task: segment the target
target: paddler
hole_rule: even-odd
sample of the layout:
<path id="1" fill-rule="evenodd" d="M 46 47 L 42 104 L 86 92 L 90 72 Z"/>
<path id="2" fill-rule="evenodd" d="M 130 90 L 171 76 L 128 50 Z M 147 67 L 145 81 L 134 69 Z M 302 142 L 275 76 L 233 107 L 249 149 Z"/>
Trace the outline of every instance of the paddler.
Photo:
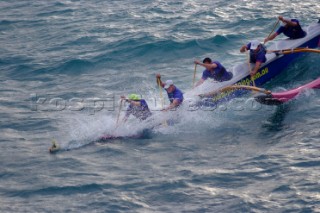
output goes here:
<path id="1" fill-rule="evenodd" d="M 297 39 L 305 37 L 306 33 L 302 28 L 300 25 L 299 20 L 295 19 L 287 19 L 282 16 L 279 16 L 278 18 L 283 24 L 283 26 L 280 26 L 276 32 L 266 38 L 265 37 L 264 43 L 265 43 L 272 40 L 282 33 L 291 39 Z"/>
<path id="2" fill-rule="evenodd" d="M 246 45 L 244 45 L 240 48 L 240 52 L 242 53 L 247 51 L 250 50 L 250 63 L 254 63 L 255 65 L 253 69 L 249 71 L 251 76 L 254 76 L 258 71 L 261 66 L 261 64 L 266 62 L 266 50 L 265 46 L 258 41 L 256 40 L 254 40 L 252 41 Z"/>
<path id="3" fill-rule="evenodd" d="M 160 82 L 160 86 L 163 87 L 166 91 L 167 92 L 170 103 L 171 104 L 167 107 L 162 110 L 164 111 L 174 109 L 181 105 L 183 101 L 183 93 L 174 85 L 172 80 L 167 80 L 164 84 L 161 80 L 161 75 L 159 74 L 156 75 L 157 83 Z"/>
<path id="4" fill-rule="evenodd" d="M 219 82 L 231 80 L 233 76 L 232 72 L 228 72 L 225 68 L 221 63 L 217 61 L 213 61 L 209 58 L 205 58 L 202 63 L 200 61 L 196 60 L 193 62 L 196 64 L 202 66 L 206 68 L 203 72 L 202 77 L 196 84 L 195 87 L 196 87 L 202 84 L 207 78 L 211 78 Z"/>
<path id="5" fill-rule="evenodd" d="M 127 98 L 125 96 L 121 96 L 121 100 L 122 99 L 129 103 L 129 105 L 126 112 L 124 119 L 123 117 L 123 122 L 126 122 L 128 118 L 131 114 L 137 118 L 141 120 L 146 120 L 149 116 L 153 115 L 152 114 L 149 109 L 147 102 L 143 99 L 137 94 L 129 94 Z"/>

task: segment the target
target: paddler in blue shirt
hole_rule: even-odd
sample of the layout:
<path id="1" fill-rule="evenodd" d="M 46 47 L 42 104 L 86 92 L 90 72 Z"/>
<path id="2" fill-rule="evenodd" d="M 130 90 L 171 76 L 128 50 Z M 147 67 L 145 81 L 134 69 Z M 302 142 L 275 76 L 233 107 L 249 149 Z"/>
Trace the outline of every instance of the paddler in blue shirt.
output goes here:
<path id="1" fill-rule="evenodd" d="M 156 75 L 157 81 L 157 83 L 160 82 L 161 87 L 163 87 L 166 91 L 167 92 L 170 103 L 171 104 L 167 107 L 162 110 L 165 111 L 176 108 L 181 105 L 181 104 L 183 101 L 183 93 L 174 85 L 172 80 L 167 80 L 164 84 L 161 80 L 161 75 L 159 74 Z"/>
<path id="2" fill-rule="evenodd" d="M 207 78 L 211 78 L 219 82 L 231 80 L 233 76 L 232 72 L 228 72 L 225 68 L 221 63 L 217 61 L 213 61 L 209 58 L 205 58 L 202 63 L 199 61 L 197 60 L 193 62 L 206 68 L 203 72 L 202 77 L 196 84 L 195 87 L 196 87 L 202 84 Z"/>
<path id="3" fill-rule="evenodd" d="M 130 94 L 127 99 L 125 96 L 121 96 L 121 99 L 126 100 L 129 104 L 124 119 L 123 117 L 123 122 L 126 122 L 128 118 L 131 114 L 137 118 L 141 120 L 146 120 L 148 117 L 152 115 L 149 109 L 147 102 L 143 99 L 141 99 L 139 95 L 135 94 Z"/>
<path id="4" fill-rule="evenodd" d="M 254 40 L 252 41 L 246 45 L 245 45 L 240 48 L 240 52 L 242 52 L 242 53 L 248 50 L 250 50 L 250 63 L 254 63 L 255 65 L 253 69 L 251 70 L 250 71 L 250 75 L 253 76 L 256 74 L 261 66 L 261 64 L 266 62 L 266 50 L 265 46 L 258 41 L 256 40 Z"/>
<path id="5" fill-rule="evenodd" d="M 307 32 L 303 31 L 298 20 L 296 19 L 286 19 L 281 16 L 279 16 L 278 19 L 282 22 L 284 26 L 280 26 L 276 32 L 269 36 L 270 37 L 265 38 L 264 43 L 268 42 L 268 41 L 272 40 L 280 34 L 282 33 L 291 39 L 297 39 L 305 37 L 306 33 Z"/>

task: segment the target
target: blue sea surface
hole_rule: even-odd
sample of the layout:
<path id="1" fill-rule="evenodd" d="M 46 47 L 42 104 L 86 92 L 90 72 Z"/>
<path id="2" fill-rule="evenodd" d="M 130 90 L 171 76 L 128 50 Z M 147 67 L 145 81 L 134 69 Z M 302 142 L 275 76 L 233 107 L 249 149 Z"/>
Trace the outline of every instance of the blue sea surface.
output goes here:
<path id="1" fill-rule="evenodd" d="M 320 16 L 320 5 L 318 0 L 298 1 L 294 0 L 252 1 L 157 0 L 153 1 L 133 0 L 110 1 L 58 0 L 45 1 L 35 0 L 1 0 L 0 5 L 0 133 L 0 212 L 316 212 L 320 211 L 320 127 L 320 90 L 307 90 L 293 101 L 281 106 L 263 106 L 251 101 L 249 95 L 237 106 L 227 103 L 213 110 L 192 110 L 185 108 L 170 112 L 160 112 L 161 100 L 155 77 L 156 73 L 161 73 L 163 80 L 172 79 L 177 87 L 186 92 L 191 90 L 194 70 L 193 60 L 209 57 L 219 61 L 228 68 L 245 61 L 247 57 L 239 52 L 239 48 L 252 39 L 263 40 L 271 31 L 278 15 L 299 19 L 303 27 L 316 22 Z M 320 77 L 320 55 L 310 53 L 298 58 L 279 75 L 266 84 L 265 88 L 275 91 L 282 91 L 300 86 Z M 125 124 L 121 123 L 127 105 L 120 105 L 120 96 L 131 93 L 141 94 L 148 102 L 155 118 L 142 122 L 130 118 Z M 53 155 L 48 153 L 53 139 L 62 149 Z M 102 141 L 97 140 L 104 135 L 115 135 L 119 138 Z M 176 120 L 174 125 L 165 124 L 164 120 L 171 118 Z M 195 78 L 200 79 L 202 70 L 199 66 Z M 116 128 L 118 115 L 121 124 Z M 276 40 L 286 38 L 281 34 Z"/>

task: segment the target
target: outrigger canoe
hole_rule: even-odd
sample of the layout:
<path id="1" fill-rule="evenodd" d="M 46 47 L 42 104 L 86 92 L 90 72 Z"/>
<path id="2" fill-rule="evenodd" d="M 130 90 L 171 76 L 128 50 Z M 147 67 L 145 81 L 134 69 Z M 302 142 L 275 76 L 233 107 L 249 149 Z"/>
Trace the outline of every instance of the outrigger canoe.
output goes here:
<path id="1" fill-rule="evenodd" d="M 233 78 L 228 81 L 210 83 L 211 87 L 206 89 L 210 95 L 203 94 L 201 100 L 196 104 L 199 106 L 212 107 L 216 107 L 219 103 L 227 101 L 235 97 L 238 97 L 248 92 L 245 90 L 231 90 L 223 92 L 213 92 L 216 91 L 220 91 L 224 88 L 233 85 L 242 85 L 253 86 L 253 79 L 256 86 L 260 86 L 271 80 L 273 78 L 278 75 L 295 59 L 303 54 L 302 52 L 290 54 L 279 54 L 275 52 L 266 54 L 267 61 L 263 64 L 256 74 L 252 80 L 249 74 L 249 67 L 248 62 L 241 63 L 235 66 L 230 70 L 233 74 Z M 302 29 L 308 34 L 303 38 L 292 40 L 294 39 L 288 39 L 280 40 L 273 42 L 274 43 L 266 48 L 269 50 L 292 50 L 298 48 L 306 47 L 311 48 L 316 48 L 320 46 L 320 19 L 318 23 L 314 23 Z M 196 87 L 192 93 L 193 95 L 197 89 Z"/>
<path id="2" fill-rule="evenodd" d="M 92 141 L 83 145 L 84 146 L 85 146 L 98 142 L 108 142 L 114 140 L 133 139 L 142 139 L 149 138 L 151 133 L 151 130 L 149 129 L 145 129 L 140 132 L 138 132 L 134 134 L 124 136 L 118 135 L 109 134 L 105 134 L 101 136 L 95 140 Z M 51 147 L 49 149 L 49 153 L 52 154 L 56 153 L 63 150 L 66 151 L 68 151 L 73 148 L 63 147 L 61 147 L 56 140 L 53 140 L 52 143 Z M 76 143 L 78 143 L 75 141 L 70 141 L 69 144 Z"/>

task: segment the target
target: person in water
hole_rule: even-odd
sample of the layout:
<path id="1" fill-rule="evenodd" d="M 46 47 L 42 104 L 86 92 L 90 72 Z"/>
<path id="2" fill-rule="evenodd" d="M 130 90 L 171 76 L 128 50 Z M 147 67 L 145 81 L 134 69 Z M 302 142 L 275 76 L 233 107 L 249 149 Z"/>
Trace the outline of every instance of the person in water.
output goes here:
<path id="1" fill-rule="evenodd" d="M 174 85 L 172 80 L 167 80 L 164 84 L 161 80 L 161 76 L 162 75 L 158 74 L 156 75 L 157 83 L 160 82 L 160 86 L 164 88 L 166 91 L 167 92 L 170 103 L 170 105 L 162 110 L 166 111 L 172 109 L 174 109 L 181 105 L 183 101 L 183 93 Z"/>
<path id="2" fill-rule="evenodd" d="M 258 41 L 256 40 L 254 40 L 252 41 L 246 45 L 244 45 L 240 48 L 240 52 L 244 52 L 250 50 L 250 63 L 254 63 L 255 65 L 253 69 L 251 70 L 250 71 L 250 75 L 253 76 L 256 74 L 261 66 L 261 64 L 266 62 L 266 50 L 265 46 Z"/>
<path id="3" fill-rule="evenodd" d="M 195 87 L 196 87 L 202 84 L 207 78 L 211 78 L 215 80 L 220 82 L 225 81 L 231 80 L 233 76 L 232 72 L 228 72 L 225 68 L 221 63 L 217 61 L 213 61 L 209 58 L 205 58 L 202 63 L 199 61 L 197 60 L 193 62 L 196 64 L 202 66 L 206 68 L 203 72 L 202 77 L 196 84 Z"/>
<path id="4" fill-rule="evenodd" d="M 301 27 L 299 21 L 296 19 L 286 19 L 281 16 L 278 17 L 278 18 L 284 25 L 285 26 L 280 26 L 276 32 L 266 38 L 265 37 L 264 43 L 265 43 L 272 40 L 280 34 L 282 33 L 291 39 L 297 39 L 305 37 L 306 33 Z"/>
<path id="5" fill-rule="evenodd" d="M 147 102 L 143 99 L 141 99 L 139 95 L 135 94 L 130 94 L 127 99 L 125 96 L 121 96 L 121 99 L 124 100 L 129 103 L 129 105 L 126 112 L 124 119 L 123 117 L 123 122 L 126 122 L 129 116 L 132 115 L 141 120 L 146 120 L 149 116 L 153 115 L 152 114 L 149 109 Z"/>

